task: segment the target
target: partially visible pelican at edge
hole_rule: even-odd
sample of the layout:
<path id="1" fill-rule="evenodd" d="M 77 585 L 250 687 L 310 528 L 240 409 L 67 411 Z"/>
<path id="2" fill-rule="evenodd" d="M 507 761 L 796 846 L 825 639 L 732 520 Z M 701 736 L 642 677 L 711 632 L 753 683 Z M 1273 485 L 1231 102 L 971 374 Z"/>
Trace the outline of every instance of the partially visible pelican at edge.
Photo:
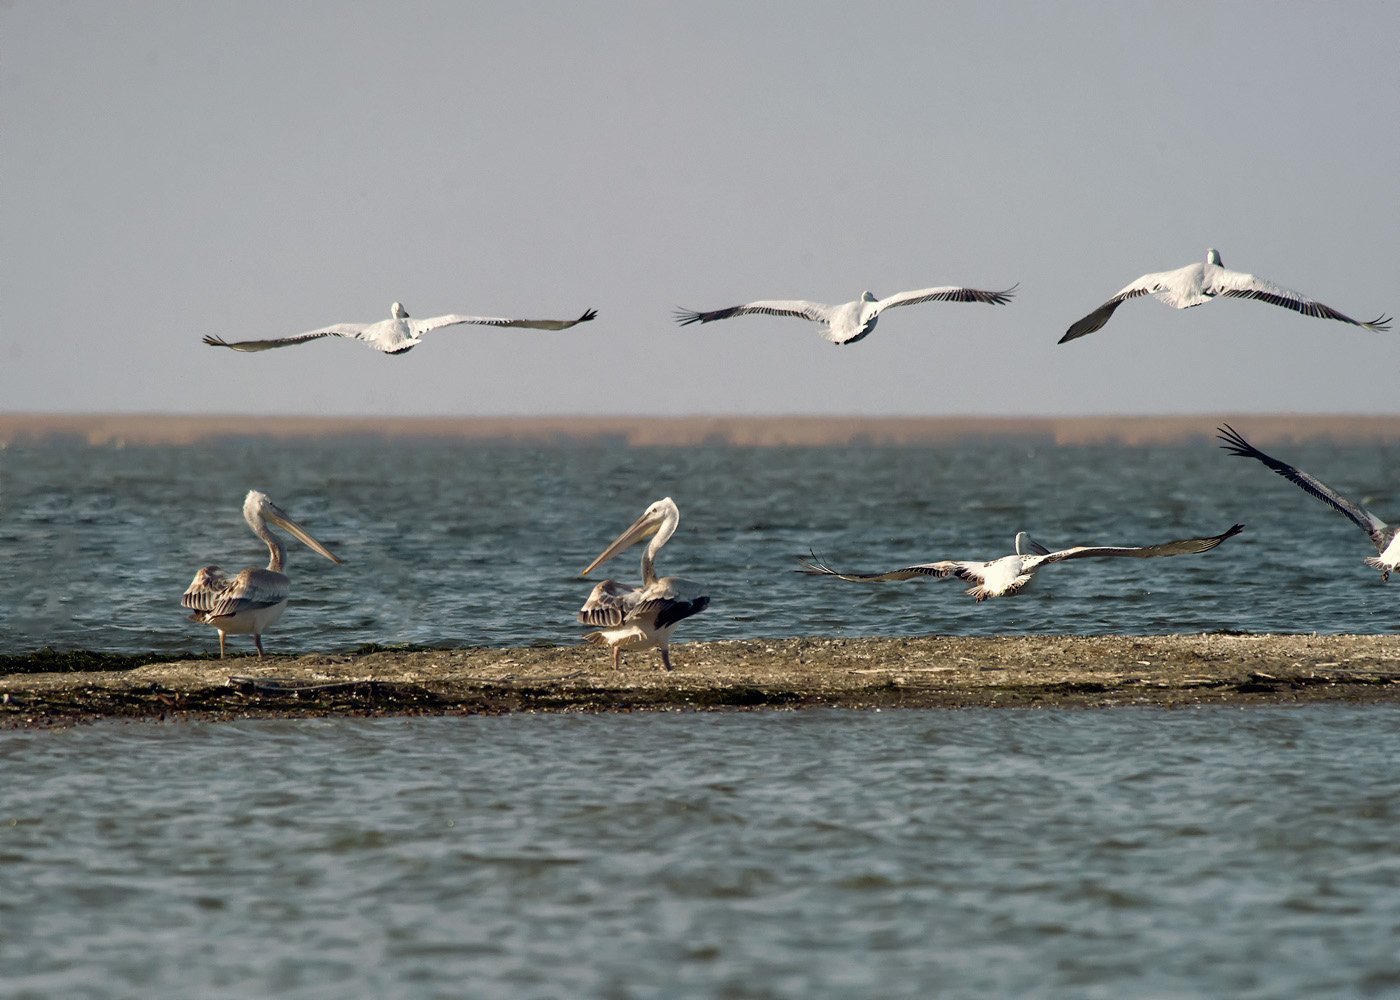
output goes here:
<path id="1" fill-rule="evenodd" d="M 654 566 L 656 554 L 676 530 L 679 522 L 679 508 L 669 496 L 654 503 L 583 571 L 583 576 L 649 535 L 652 539 L 641 558 L 642 581 L 641 587 L 631 587 L 611 579 L 598 583 L 576 617 L 579 622 L 601 627 L 583 637 L 585 641 L 612 649 L 614 667 L 620 666 L 621 652 L 658 647 L 665 670 L 672 670 L 668 652 L 669 637 L 681 621 L 706 609 L 711 601 L 707 592 L 700 584 L 675 577 L 658 578 Z"/>
<path id="2" fill-rule="evenodd" d="M 243 508 L 244 517 L 253 532 L 268 545 L 270 560 L 267 569 L 247 568 L 232 577 L 215 564 L 199 569 L 183 596 L 182 605 L 195 610 L 187 619 L 210 625 L 220 632 L 220 657 L 224 658 L 226 634 L 253 634 L 259 658 L 263 656 L 261 634 L 283 616 L 290 592 L 292 582 L 282 571 L 284 564 L 284 547 L 265 522 L 271 520 L 322 556 L 338 564 L 340 560 L 260 491 L 249 490 Z"/>
<path id="3" fill-rule="evenodd" d="M 420 343 L 423 334 L 443 327 L 460 324 L 470 324 L 500 327 L 527 328 L 559 331 L 596 318 L 596 310 L 590 309 L 574 320 L 539 320 L 481 317 L 452 314 L 423 319 L 412 319 L 400 303 L 394 302 L 391 307 L 391 318 L 374 323 L 340 323 L 286 338 L 229 342 L 210 334 L 202 339 L 206 345 L 227 347 L 242 352 L 255 352 L 299 344 L 327 337 L 337 337 L 358 340 L 386 354 L 403 354 Z"/>
<path id="4" fill-rule="evenodd" d="M 1293 310 L 1307 316 L 1336 320 L 1374 330 L 1389 330 L 1389 317 L 1382 315 L 1369 322 L 1357 321 L 1315 300 L 1248 273 L 1232 271 L 1224 268 L 1218 250 L 1211 248 L 1206 251 L 1206 262 L 1189 265 L 1172 271 L 1145 274 L 1124 288 L 1093 312 L 1074 323 L 1058 343 L 1063 343 L 1089 334 L 1103 327 L 1120 304 L 1130 299 L 1150 294 L 1173 308 L 1184 309 L 1205 303 L 1216 297 L 1238 297 L 1258 300 Z"/>
<path id="5" fill-rule="evenodd" d="M 698 322 L 702 324 L 747 314 L 761 314 L 797 317 L 824 324 L 823 336 L 838 345 L 857 342 L 873 332 L 879 316 L 886 309 L 931 301 L 979 302 L 998 305 L 1008 303 L 1014 294 L 1016 286 L 1002 291 L 990 291 L 954 286 L 942 286 L 895 294 L 879 300 L 869 291 L 863 292 L 860 299 L 839 305 L 830 305 L 800 300 L 760 300 L 737 306 L 706 312 L 677 309 L 675 315 L 677 322 L 683 326 Z"/>
<path id="6" fill-rule="evenodd" d="M 1400 566 L 1400 529 L 1389 525 L 1362 506 L 1343 497 L 1325 484 L 1308 474 L 1260 451 L 1249 443 L 1229 425 L 1218 428 L 1219 438 L 1225 442 L 1221 447 L 1237 456 L 1253 458 L 1342 514 L 1367 533 L 1379 553 L 1379 557 L 1365 557 L 1365 564 L 1381 572 L 1383 582 Z"/>
<path id="7" fill-rule="evenodd" d="M 953 576 L 975 585 L 965 592 L 979 602 L 989 598 L 1016 594 L 1030 584 L 1037 570 L 1044 565 L 1065 560 L 1090 557 L 1122 557 L 1147 558 L 1199 553 L 1212 549 L 1243 530 L 1244 525 L 1236 524 L 1220 535 L 1180 540 L 1144 547 L 1098 546 L 1079 546 L 1053 552 L 1033 539 L 1024 530 L 1016 535 L 1015 553 L 990 561 L 943 561 L 921 564 L 883 573 L 838 573 L 812 554 L 812 561 L 798 559 L 807 575 L 827 575 L 850 581 L 867 582 L 899 581 L 919 576 L 944 578 Z"/>

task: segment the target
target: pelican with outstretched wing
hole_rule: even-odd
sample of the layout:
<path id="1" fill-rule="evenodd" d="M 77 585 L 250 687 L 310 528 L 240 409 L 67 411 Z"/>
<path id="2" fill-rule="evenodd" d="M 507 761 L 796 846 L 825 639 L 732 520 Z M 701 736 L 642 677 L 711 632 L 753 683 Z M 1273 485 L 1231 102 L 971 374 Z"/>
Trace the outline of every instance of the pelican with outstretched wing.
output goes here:
<path id="1" fill-rule="evenodd" d="M 1078 546 L 1054 552 L 1032 539 L 1024 530 L 1016 535 L 1014 554 L 988 561 L 941 561 L 915 565 L 884 573 L 840 573 L 824 563 L 813 552 L 811 561 L 799 558 L 806 574 L 834 576 L 844 580 L 862 582 L 898 581 L 923 576 L 943 578 L 953 576 L 975 585 L 965 592 L 979 602 L 988 598 L 1014 595 L 1029 585 L 1040 566 L 1065 560 L 1094 557 L 1121 557 L 1148 558 L 1200 553 L 1210 550 L 1242 531 L 1244 525 L 1236 524 L 1220 535 L 1180 540 L 1142 547 L 1102 546 Z"/>
<path id="2" fill-rule="evenodd" d="M 247 568 L 232 577 L 215 564 L 199 569 L 183 596 L 182 606 L 195 610 L 188 620 L 210 625 L 219 631 L 221 659 L 225 653 L 226 634 L 253 634 L 259 658 L 263 656 L 261 634 L 283 616 L 290 593 L 291 581 L 283 572 L 284 547 L 266 524 L 271 520 L 322 556 L 338 564 L 340 560 L 260 491 L 249 490 L 243 508 L 244 517 L 253 532 L 268 545 L 270 560 L 267 569 Z"/>
<path id="3" fill-rule="evenodd" d="M 217 336 L 204 336 L 203 343 L 210 346 L 220 346 L 243 352 L 254 352 L 295 345 L 329 337 L 335 337 L 358 340 L 379 351 L 393 355 L 405 353 L 419 344 L 424 333 L 448 326 L 466 324 L 559 331 L 595 319 L 596 310 L 590 309 L 574 320 L 535 320 L 469 316 L 453 314 L 423 319 L 412 319 L 399 302 L 391 305 L 391 318 L 374 323 L 341 323 L 285 338 L 229 342 Z"/>
<path id="4" fill-rule="evenodd" d="M 1400 529 L 1389 525 L 1364 507 L 1345 498 L 1316 478 L 1255 448 L 1229 425 L 1218 428 L 1220 439 L 1226 443 L 1220 446 L 1235 456 L 1253 458 L 1311 495 L 1332 507 L 1366 532 L 1379 553 L 1379 557 L 1365 557 L 1364 564 L 1381 571 L 1384 582 L 1400 563 Z"/>
<path id="5" fill-rule="evenodd" d="M 633 587 L 608 579 L 597 584 L 576 617 L 579 622 L 601 628 L 584 636 L 584 641 L 612 648 L 614 668 L 620 666 L 621 652 L 658 648 L 666 671 L 672 669 L 668 651 L 669 638 L 681 621 L 705 610 L 711 598 L 701 584 L 675 577 L 658 578 L 655 571 L 655 555 L 676 530 L 679 522 L 679 508 L 669 496 L 654 503 L 583 571 L 584 576 L 643 538 L 652 537 L 641 559 L 643 581 L 641 587 Z"/>
<path id="6" fill-rule="evenodd" d="M 1124 288 L 1097 309 L 1073 324 L 1058 342 L 1063 343 L 1082 337 L 1103 327 L 1120 304 L 1130 299 L 1150 294 L 1173 308 L 1184 309 L 1205 303 L 1217 297 L 1234 297 L 1258 300 L 1293 310 L 1307 316 L 1336 320 L 1373 330 L 1384 331 L 1389 329 L 1390 318 L 1383 315 L 1366 322 L 1357 321 L 1315 300 L 1251 274 L 1229 270 L 1223 267 L 1219 252 L 1213 248 L 1206 250 L 1206 262 L 1193 264 L 1171 271 L 1145 274 Z"/>
<path id="7" fill-rule="evenodd" d="M 678 324 L 706 323 L 748 314 L 760 314 L 796 317 L 823 324 L 825 338 L 839 345 L 857 342 L 873 332 L 879 316 L 886 309 L 932 301 L 976 302 L 999 305 L 1008 303 L 1014 295 L 1016 285 L 1002 291 L 990 291 L 954 286 L 943 286 L 899 293 L 880 300 L 866 290 L 858 300 L 834 306 L 799 300 L 760 300 L 737 306 L 706 312 L 678 309 L 675 314 Z"/>

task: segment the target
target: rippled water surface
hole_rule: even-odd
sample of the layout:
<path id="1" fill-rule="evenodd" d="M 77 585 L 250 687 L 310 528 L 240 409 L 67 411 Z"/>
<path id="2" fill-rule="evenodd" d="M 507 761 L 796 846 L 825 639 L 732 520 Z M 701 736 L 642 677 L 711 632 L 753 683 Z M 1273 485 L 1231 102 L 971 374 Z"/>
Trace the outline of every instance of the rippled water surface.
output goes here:
<path id="1" fill-rule="evenodd" d="M 1400 994 L 1400 837 L 1396 831 L 1400 718 L 1392 708 L 1324 705 L 1297 709 L 694 714 L 102 725 L 65 731 L 0 732 L 0 967 L 5 997 L 852 997 L 1350 997 Z"/>
<path id="2" fill-rule="evenodd" d="M 186 621 L 180 597 L 198 567 L 214 561 L 230 569 L 266 564 L 266 550 L 241 521 L 241 500 L 250 487 L 268 492 L 345 561 L 337 567 L 293 541 L 287 559 L 295 590 L 287 615 L 267 636 L 270 651 L 343 651 L 370 642 L 442 645 L 573 644 L 584 630 L 572 618 L 591 587 L 578 573 L 653 500 L 670 494 L 683 511 L 680 530 L 659 556 L 660 571 L 704 582 L 712 590 L 712 609 L 683 625 L 676 640 L 812 635 L 1014 634 L 1032 632 L 1147 634 L 1214 630 L 1388 632 L 1394 627 L 1395 590 L 1360 562 L 1375 550 L 1357 527 L 1259 465 L 1229 456 L 1205 440 L 1173 447 L 1031 447 L 1006 443 L 951 447 L 742 448 L 494 447 L 425 442 L 226 443 L 211 447 L 14 447 L 0 453 L 0 650 L 21 653 L 42 646 L 134 653 L 217 651 L 216 632 Z M 794 558 L 814 548 L 839 568 L 878 570 L 941 558 L 990 558 L 1008 553 L 1020 529 L 1055 548 L 1078 544 L 1142 544 L 1220 532 L 1240 520 L 1247 532 L 1207 555 L 1154 560 L 1084 560 L 1047 567 L 1025 595 L 975 605 L 955 579 L 868 585 L 799 576 Z M 1400 462 L 1394 448 L 1293 445 L 1273 449 L 1389 518 L 1400 516 Z M 635 549 L 606 566 L 605 573 L 635 582 L 640 551 Z"/>

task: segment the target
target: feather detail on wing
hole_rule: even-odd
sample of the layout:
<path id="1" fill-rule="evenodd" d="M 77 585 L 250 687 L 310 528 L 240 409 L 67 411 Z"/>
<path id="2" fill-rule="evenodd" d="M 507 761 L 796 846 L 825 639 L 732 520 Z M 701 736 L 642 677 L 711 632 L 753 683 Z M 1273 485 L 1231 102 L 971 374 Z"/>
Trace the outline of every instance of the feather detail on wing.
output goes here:
<path id="1" fill-rule="evenodd" d="M 1389 317 L 1382 315 L 1371 321 L 1358 321 L 1309 297 L 1248 273 L 1230 271 L 1219 267 L 1214 276 L 1216 280 L 1204 291 L 1223 297 L 1237 297 L 1257 300 L 1292 310 L 1306 316 L 1335 320 L 1377 331 L 1389 330 Z"/>
<path id="2" fill-rule="evenodd" d="M 607 578 L 595 586 L 577 616 L 577 621 L 584 624 L 607 627 L 621 625 L 628 614 L 636 605 L 639 593 L 638 589 Z"/>
<path id="3" fill-rule="evenodd" d="M 1069 559 L 1093 557 L 1118 557 L 1149 558 L 1201 553 L 1211 550 L 1226 540 L 1240 533 L 1244 529 L 1244 524 L 1236 524 L 1219 535 L 1179 540 L 1148 546 L 1136 547 L 1114 546 L 1079 546 L 1027 559 L 1024 566 L 1028 571 L 1042 565 Z"/>
<path id="4" fill-rule="evenodd" d="M 876 304 L 877 310 L 882 311 L 886 309 L 932 301 L 978 302 L 997 305 L 1007 304 L 1014 295 L 1018 284 L 1001 291 L 989 291 L 957 286 L 945 286 L 898 293 L 880 300 Z"/>
<path id="5" fill-rule="evenodd" d="M 243 611 L 271 607 L 286 601 L 290 594 L 290 579 L 283 574 L 266 569 L 248 568 L 231 578 L 216 566 L 209 566 L 199 570 L 182 600 L 183 606 L 204 612 L 204 621 L 211 621 Z"/>
<path id="6" fill-rule="evenodd" d="M 964 579 L 973 579 L 963 574 L 978 572 L 973 565 L 951 561 L 943 561 L 917 565 L 883 573 L 841 573 L 830 567 L 813 552 L 810 561 L 798 556 L 798 560 L 806 569 L 797 571 L 809 575 L 827 575 L 854 582 L 886 582 L 904 580 L 922 576 L 941 578 L 956 575 Z"/>
<path id="7" fill-rule="evenodd" d="M 560 331 L 594 319 L 597 315 L 596 310 L 588 309 L 578 319 L 566 320 L 543 320 L 469 316 L 454 314 L 414 321 L 416 328 L 420 334 L 442 327 L 459 324 L 467 324 Z"/>
<path id="8" fill-rule="evenodd" d="M 310 332 L 290 337 L 275 339 L 228 342 L 217 336 L 207 335 L 203 338 L 203 343 L 209 346 L 221 346 L 243 352 L 254 352 L 295 345 L 327 337 L 355 337 L 364 327 L 359 330 L 351 330 L 347 328 L 335 328 Z"/>
<path id="9" fill-rule="evenodd" d="M 748 314 L 759 314 L 796 317 L 823 323 L 830 322 L 832 307 L 824 304 L 797 300 L 761 300 L 742 305 L 707 312 L 676 309 L 675 320 L 682 326 L 698 322 L 702 324 Z"/>
<path id="10" fill-rule="evenodd" d="M 1389 525 L 1364 507 L 1347 499 L 1316 478 L 1284 462 L 1266 454 L 1251 445 L 1229 425 L 1218 427 L 1218 437 L 1227 443 L 1221 446 L 1233 455 L 1254 458 L 1275 472 L 1341 513 L 1367 533 L 1380 551 L 1384 551 L 1396 532 Z"/>
<path id="11" fill-rule="evenodd" d="M 1058 342 L 1062 344 L 1094 332 L 1103 327 L 1122 303 L 1130 299 L 1150 294 L 1151 290 L 1146 287 L 1138 287 L 1136 283 L 1122 291 L 1095 310 L 1073 324 Z"/>

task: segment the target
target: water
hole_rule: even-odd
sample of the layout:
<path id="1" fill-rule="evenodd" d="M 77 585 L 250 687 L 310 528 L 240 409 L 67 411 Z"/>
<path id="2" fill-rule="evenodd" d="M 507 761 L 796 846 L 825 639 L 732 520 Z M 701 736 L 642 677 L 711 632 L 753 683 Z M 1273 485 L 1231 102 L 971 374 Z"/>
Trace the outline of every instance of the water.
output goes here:
<path id="1" fill-rule="evenodd" d="M 1325 705 L 1294 709 L 687 714 L 108 725 L 0 734 L 0 969 L 6 997 L 793 997 L 1213 997 L 1394 996 L 1400 989 L 1400 866 L 1395 761 L 1400 758 L 1400 720 L 1392 708 Z"/>
<path id="2" fill-rule="evenodd" d="M 683 625 L 677 640 L 829 635 L 1151 634 L 1218 630 L 1388 632 L 1394 623 L 1392 591 L 1360 562 L 1373 548 L 1356 527 L 1261 466 L 1228 456 L 1208 442 L 1169 447 L 1028 447 L 1009 443 L 953 447 L 740 448 L 492 447 L 448 443 L 362 442 L 282 443 L 257 441 L 194 447 L 49 447 L 0 451 L 0 653 L 42 648 L 174 653 L 218 650 L 215 631 L 187 622 L 179 598 L 199 565 L 265 565 L 266 552 L 240 519 L 242 496 L 254 486 L 269 493 L 346 562 L 337 567 L 292 540 L 287 561 L 295 592 L 286 616 L 266 637 L 273 652 L 344 651 L 369 642 L 450 645 L 574 644 L 583 630 L 572 618 L 592 585 L 577 574 L 654 499 L 671 494 L 681 506 L 682 527 L 658 559 L 661 571 L 705 582 L 713 592 L 711 610 Z M 1208 555 L 1157 560 L 1087 560 L 1048 567 L 1023 596 L 974 604 L 955 580 L 863 585 L 797 575 L 795 558 L 814 548 L 840 569 L 887 569 L 938 558 L 989 558 L 1010 552 L 1015 533 L 1024 528 L 1046 544 L 1140 544 L 1221 532 L 1238 520 L 1247 532 Z M 1400 513 L 1400 463 L 1393 448 L 1299 445 L 1286 448 L 1288 457 L 1387 517 Z M 635 582 L 639 549 L 609 563 L 604 573 Z"/>

